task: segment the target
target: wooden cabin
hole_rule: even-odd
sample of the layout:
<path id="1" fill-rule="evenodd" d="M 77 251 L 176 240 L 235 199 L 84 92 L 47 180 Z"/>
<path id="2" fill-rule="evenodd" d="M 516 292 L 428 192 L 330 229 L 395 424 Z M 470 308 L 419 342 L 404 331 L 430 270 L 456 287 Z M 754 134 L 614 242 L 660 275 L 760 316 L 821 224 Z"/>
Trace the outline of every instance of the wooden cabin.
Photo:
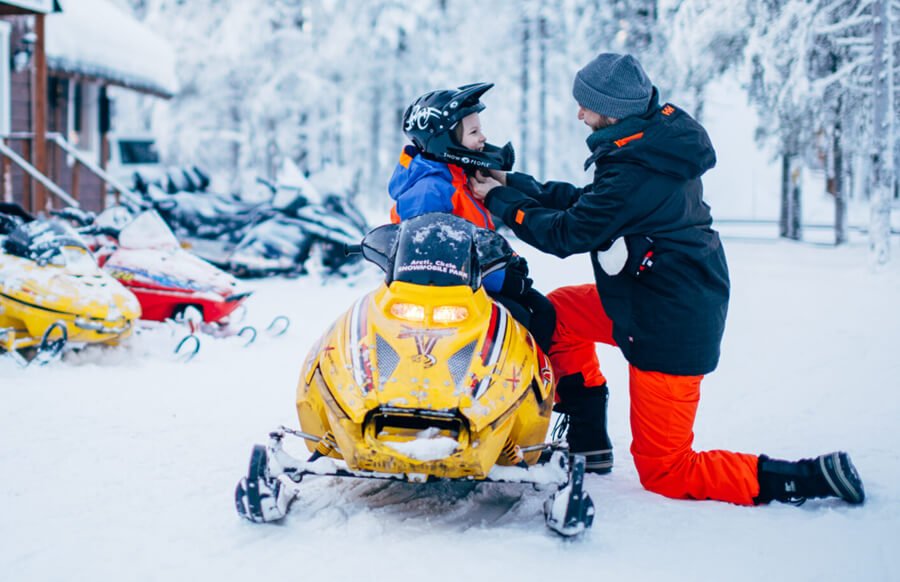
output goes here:
<path id="1" fill-rule="evenodd" d="M 99 211 L 104 207 L 110 192 L 118 194 L 131 186 L 115 180 L 105 172 L 109 151 L 109 133 L 115 127 L 115 115 L 109 96 L 109 88 L 116 87 L 164 99 L 170 98 L 176 91 L 173 50 L 163 39 L 108 0 L 0 0 L 0 177 L 0 199 L 17 202 L 33 212 L 69 205 L 78 205 L 87 210 Z"/>

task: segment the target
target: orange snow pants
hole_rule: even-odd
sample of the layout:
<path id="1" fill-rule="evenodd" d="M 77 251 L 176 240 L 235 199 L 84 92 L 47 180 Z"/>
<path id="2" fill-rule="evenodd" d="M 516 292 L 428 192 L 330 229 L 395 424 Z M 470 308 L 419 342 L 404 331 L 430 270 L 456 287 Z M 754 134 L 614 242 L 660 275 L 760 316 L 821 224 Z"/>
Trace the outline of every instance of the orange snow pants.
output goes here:
<path id="1" fill-rule="evenodd" d="M 631 450 L 640 480 L 645 489 L 676 499 L 712 499 L 750 506 L 759 492 L 757 472 L 758 456 L 719 450 L 697 452 L 692 449 L 694 421 L 699 401 L 702 376 L 681 376 L 641 370 L 631 365 L 629 371 L 632 441 Z M 552 342 L 550 357 L 558 378 L 582 372 L 587 387 L 601 385 L 606 381 L 600 369 L 595 344 L 600 342 L 616 346 L 612 333 L 612 323 L 603 308 L 595 284 L 561 287 L 547 295 L 557 311 L 557 322 Z"/>

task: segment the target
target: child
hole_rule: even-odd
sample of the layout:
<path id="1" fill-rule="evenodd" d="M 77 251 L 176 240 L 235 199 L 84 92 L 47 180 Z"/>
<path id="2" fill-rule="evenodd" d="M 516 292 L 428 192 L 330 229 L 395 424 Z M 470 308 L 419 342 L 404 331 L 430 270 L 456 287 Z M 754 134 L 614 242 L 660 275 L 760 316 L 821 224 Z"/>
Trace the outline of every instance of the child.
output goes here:
<path id="1" fill-rule="evenodd" d="M 478 113 L 485 108 L 479 99 L 494 84 L 476 83 L 449 90 L 432 91 L 418 98 L 407 108 L 403 118 L 403 129 L 414 145 L 405 147 L 389 184 L 389 194 L 396 203 L 391 212 L 392 223 L 431 212 L 446 212 L 464 218 L 482 228 L 495 229 L 490 213 L 472 194 L 467 173 L 479 170 L 510 170 L 513 162 L 513 153 L 510 143 L 500 149 L 487 143 L 482 132 Z M 555 312 L 546 297 L 533 288 L 525 260 L 516 255 L 505 270 L 489 274 L 482 282 L 485 289 L 493 299 L 504 305 L 517 320 L 528 328 L 538 345 L 547 353 L 555 324 Z"/>

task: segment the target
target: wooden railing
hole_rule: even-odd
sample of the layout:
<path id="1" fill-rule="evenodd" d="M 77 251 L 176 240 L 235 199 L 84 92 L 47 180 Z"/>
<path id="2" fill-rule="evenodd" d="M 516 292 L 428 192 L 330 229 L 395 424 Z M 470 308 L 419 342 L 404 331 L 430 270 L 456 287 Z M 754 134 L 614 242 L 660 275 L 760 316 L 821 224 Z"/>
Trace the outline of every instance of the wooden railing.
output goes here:
<path id="1" fill-rule="evenodd" d="M 117 192 L 117 197 L 122 196 L 134 203 L 140 203 L 140 197 L 123 185 L 115 178 L 109 174 L 97 164 L 89 160 L 84 154 L 73 146 L 60 134 L 55 132 L 47 134 L 48 140 L 54 143 L 58 146 L 67 154 L 102 180 L 106 186 Z M 77 167 L 72 171 L 77 173 Z"/>
<path id="2" fill-rule="evenodd" d="M 52 194 L 70 206 L 80 207 L 79 202 L 59 187 L 6 144 L 5 139 L 0 142 L 0 153 L 7 159 L 19 167 L 29 176 L 37 181 L 42 185 Z M 11 187 L 11 181 L 6 178 L 8 175 L 8 166 L 4 164 L 3 179 L 5 187 L 5 197 Z"/>
<path id="3" fill-rule="evenodd" d="M 46 175 L 37 170 L 26 158 L 31 158 L 34 139 L 34 133 L 16 132 L 3 137 L 0 141 L 0 165 L 2 165 L 2 180 L 3 198 L 12 199 L 12 183 L 9 162 L 24 170 L 23 195 L 26 208 L 33 211 L 44 210 L 40 208 L 32 208 L 31 189 L 31 179 L 35 180 L 62 203 L 79 208 L 79 171 L 82 166 L 97 177 L 102 184 L 101 205 L 107 189 L 112 190 L 115 194 L 117 203 L 123 197 L 132 202 L 139 203 L 141 198 L 108 173 L 98 164 L 89 159 L 85 153 L 79 150 L 66 140 L 62 134 L 55 132 L 46 133 L 46 141 L 48 149 L 53 145 L 58 148 L 62 156 L 52 156 L 48 154 L 45 159 L 56 160 L 54 172 L 47 170 L 51 175 L 56 174 L 58 180 L 62 173 L 62 158 L 66 157 L 70 160 L 71 172 L 71 179 L 69 191 L 64 190 Z M 22 155 L 18 154 L 6 141 L 22 141 Z"/>

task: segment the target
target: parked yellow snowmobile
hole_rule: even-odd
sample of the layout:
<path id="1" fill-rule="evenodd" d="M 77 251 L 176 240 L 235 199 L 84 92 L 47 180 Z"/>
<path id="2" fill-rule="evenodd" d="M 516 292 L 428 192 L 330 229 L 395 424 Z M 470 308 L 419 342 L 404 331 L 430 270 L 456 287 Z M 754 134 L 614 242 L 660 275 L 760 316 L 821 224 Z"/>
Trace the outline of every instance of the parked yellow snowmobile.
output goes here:
<path id="1" fill-rule="evenodd" d="M 65 343 L 112 343 L 130 334 L 133 322 L 140 316 L 140 307 L 134 295 L 98 267 L 84 243 L 69 226 L 62 222 L 34 220 L 24 212 L 10 213 L 8 206 L 0 221 L 0 349 L 13 355 L 22 363 L 26 361 L 17 350 L 37 348 L 38 361 L 45 362 L 57 356 Z"/>
<path id="2" fill-rule="evenodd" d="M 269 447 L 255 447 L 248 476 L 236 488 L 237 511 L 252 521 L 270 521 L 283 518 L 303 476 L 313 474 L 402 479 L 419 482 L 438 479 L 535 482 L 548 479 L 529 469 L 550 445 L 545 443 L 554 400 L 554 378 L 551 364 L 524 327 L 488 297 L 481 285 L 482 275 L 504 266 L 512 252 L 502 237 L 449 214 L 429 214 L 395 225 L 384 226 L 369 232 L 360 248 L 365 258 L 379 265 L 387 275 L 381 287 L 358 300 L 331 328 L 312 349 L 303 367 L 297 394 L 297 410 L 302 431 L 283 428 L 270 434 Z M 583 457 L 576 457 L 570 474 L 565 453 L 558 451 L 548 464 L 552 481 L 565 485 L 546 507 L 548 525 L 564 535 L 575 535 L 590 526 L 594 510 L 589 497 L 582 491 Z M 304 437 L 313 455 L 305 462 L 289 456 L 281 445 L 286 434 Z"/>

